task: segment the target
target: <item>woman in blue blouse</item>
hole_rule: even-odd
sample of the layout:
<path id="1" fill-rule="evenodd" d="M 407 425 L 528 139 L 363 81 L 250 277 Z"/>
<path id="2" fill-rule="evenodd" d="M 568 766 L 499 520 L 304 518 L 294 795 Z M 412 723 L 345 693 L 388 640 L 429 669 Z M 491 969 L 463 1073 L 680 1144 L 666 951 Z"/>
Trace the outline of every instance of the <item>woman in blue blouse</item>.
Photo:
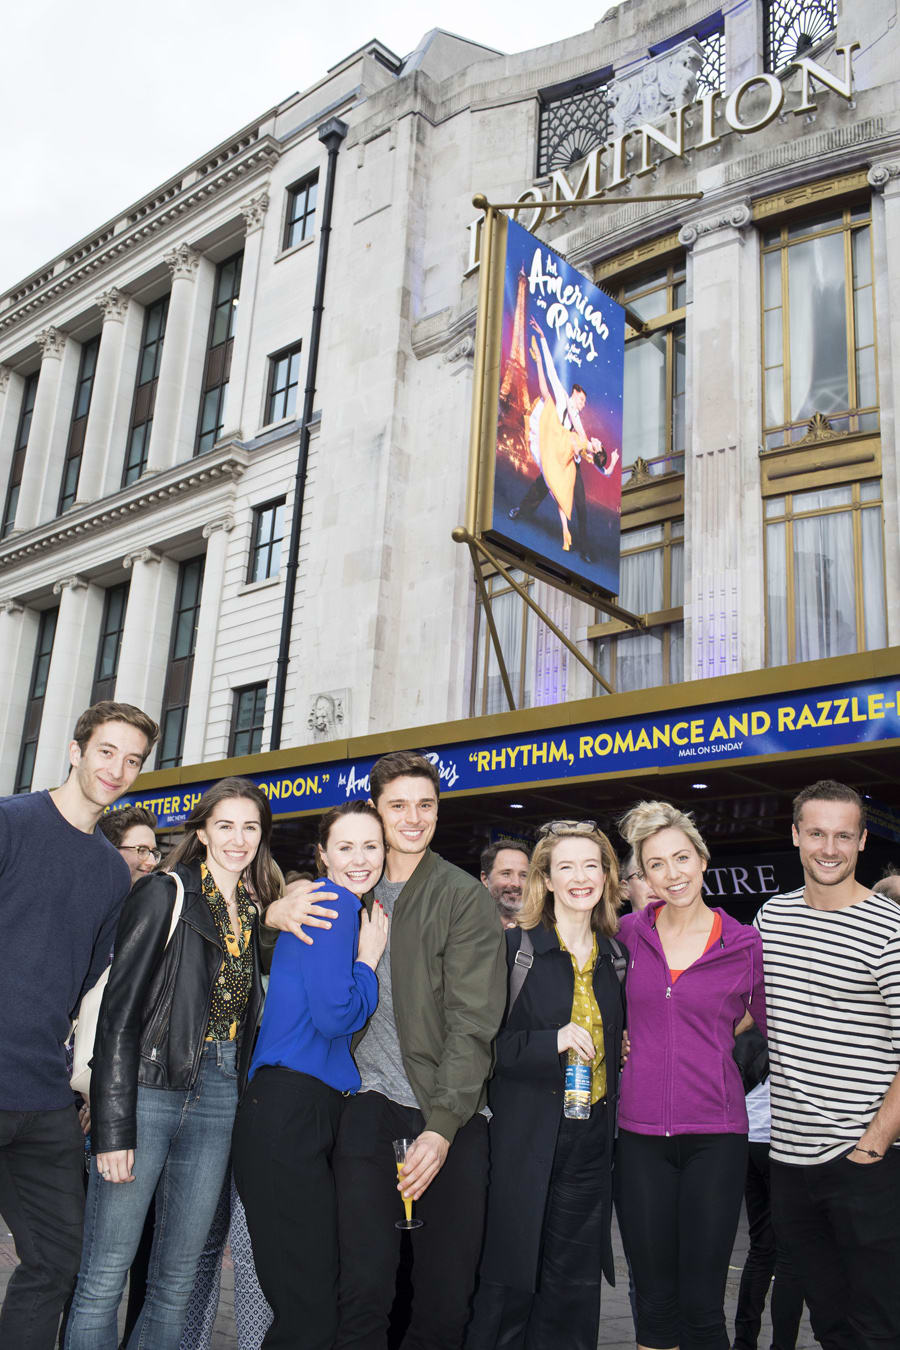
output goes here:
<path id="1" fill-rule="evenodd" d="M 361 897 L 378 882 L 384 863 L 383 831 L 377 812 L 366 802 L 350 801 L 329 811 L 320 822 L 318 864 L 337 900 L 329 902 L 339 916 L 311 948 L 289 933 L 281 933 L 275 948 L 267 999 L 248 1084 L 237 1115 L 233 1139 L 233 1167 L 236 1186 L 245 1207 L 259 1281 L 275 1316 L 262 1350 L 330 1350 L 336 1331 L 338 1257 L 335 1203 L 331 1161 L 343 1096 L 357 1092 L 361 1081 L 350 1051 L 351 1034 L 363 1027 L 377 1005 L 378 989 L 375 970 L 386 944 L 389 921 L 376 901 L 370 919 L 361 908 Z"/>

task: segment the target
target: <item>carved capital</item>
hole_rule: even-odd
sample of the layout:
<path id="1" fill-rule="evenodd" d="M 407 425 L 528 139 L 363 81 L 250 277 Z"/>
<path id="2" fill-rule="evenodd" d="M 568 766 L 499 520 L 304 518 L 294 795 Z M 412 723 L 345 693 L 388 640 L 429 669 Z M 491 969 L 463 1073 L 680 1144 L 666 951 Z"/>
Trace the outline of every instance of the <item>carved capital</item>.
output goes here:
<path id="1" fill-rule="evenodd" d="M 123 556 L 123 567 L 127 570 L 131 570 L 136 562 L 148 564 L 154 563 L 159 564 L 162 560 L 162 555 L 148 547 Z"/>
<path id="2" fill-rule="evenodd" d="M 867 181 L 872 188 L 882 192 L 891 180 L 900 176 L 900 164 L 894 163 L 880 163 L 872 166 L 867 173 Z"/>
<path id="3" fill-rule="evenodd" d="M 10 371 L 8 367 L 0 365 L 0 395 L 5 394 L 9 383 Z"/>
<path id="4" fill-rule="evenodd" d="M 51 357 L 62 357 L 67 338 L 66 334 L 51 325 L 39 331 L 35 337 L 44 358 Z"/>
<path id="5" fill-rule="evenodd" d="M 686 224 L 679 230 L 678 240 L 684 247 L 691 248 L 700 237 L 726 228 L 743 229 L 750 225 L 753 216 L 749 204 L 742 202 L 733 205 L 717 215 Z"/>
<path id="6" fill-rule="evenodd" d="M 474 357 L 474 338 L 470 335 L 466 335 L 445 349 L 442 360 L 444 364 L 451 364 Z"/>
<path id="7" fill-rule="evenodd" d="M 229 534 L 233 529 L 235 525 L 235 519 L 232 513 L 227 513 L 222 516 L 214 519 L 208 522 L 203 526 L 202 533 L 203 538 L 208 539 L 212 534 L 221 530 Z"/>
<path id="8" fill-rule="evenodd" d="M 200 255 L 187 244 L 183 243 L 163 255 L 163 260 L 171 272 L 173 280 L 182 279 L 194 280 L 200 260 Z"/>
<path id="9" fill-rule="evenodd" d="M 241 205 L 240 209 L 246 225 L 246 234 L 249 234 L 262 227 L 265 215 L 270 203 L 268 193 L 263 190 Z"/>
<path id="10" fill-rule="evenodd" d="M 74 574 L 69 576 L 61 578 L 53 585 L 53 593 L 60 596 L 64 589 L 71 589 L 73 592 L 86 589 L 90 584 L 88 579 L 78 574 Z"/>
<path id="11" fill-rule="evenodd" d="M 129 296 L 114 286 L 102 292 L 97 298 L 97 303 L 104 316 L 104 322 L 112 320 L 121 321 L 126 317 L 129 301 Z"/>
<path id="12" fill-rule="evenodd" d="M 8 598 L 0 601 L 0 613 L 11 615 L 18 615 L 23 613 L 25 608 L 24 604 L 16 598 Z"/>

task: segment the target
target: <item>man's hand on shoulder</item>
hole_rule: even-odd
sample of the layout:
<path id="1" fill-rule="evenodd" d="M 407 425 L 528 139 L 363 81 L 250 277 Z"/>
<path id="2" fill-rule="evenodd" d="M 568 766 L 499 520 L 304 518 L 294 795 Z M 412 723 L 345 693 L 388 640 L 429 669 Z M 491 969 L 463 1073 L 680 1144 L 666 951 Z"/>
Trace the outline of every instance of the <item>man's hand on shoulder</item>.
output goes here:
<path id="1" fill-rule="evenodd" d="M 450 1144 L 443 1136 L 433 1131 L 426 1130 L 419 1135 L 408 1153 L 401 1180 L 397 1184 L 401 1194 L 411 1195 L 414 1200 L 418 1200 L 438 1174 L 446 1159 Z"/>
<path id="2" fill-rule="evenodd" d="M 324 907 L 321 902 L 338 899 L 336 893 L 332 891 L 315 889 L 320 883 L 302 879 L 289 883 L 282 898 L 271 903 L 265 912 L 264 922 L 267 927 L 292 933 L 306 944 L 312 945 L 314 939 L 304 931 L 304 927 L 330 929 L 332 925 L 330 921 L 338 917 L 337 911 Z"/>

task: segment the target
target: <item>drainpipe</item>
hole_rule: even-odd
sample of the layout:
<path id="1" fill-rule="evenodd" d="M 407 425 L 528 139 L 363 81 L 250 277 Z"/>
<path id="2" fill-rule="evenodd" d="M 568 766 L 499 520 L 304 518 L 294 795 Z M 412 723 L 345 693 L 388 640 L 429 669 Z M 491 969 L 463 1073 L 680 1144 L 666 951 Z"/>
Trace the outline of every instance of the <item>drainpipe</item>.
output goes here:
<path id="1" fill-rule="evenodd" d="M 318 128 L 319 138 L 327 148 L 328 158 L 320 229 L 319 248 L 307 370 L 295 480 L 291 526 L 285 581 L 285 589 L 276 676 L 271 735 L 269 749 L 280 749 L 296 586 L 301 528 L 305 492 L 308 451 L 316 388 L 317 367 L 324 301 L 337 156 L 341 144 L 348 132 L 348 125 L 337 117 L 331 117 Z"/>

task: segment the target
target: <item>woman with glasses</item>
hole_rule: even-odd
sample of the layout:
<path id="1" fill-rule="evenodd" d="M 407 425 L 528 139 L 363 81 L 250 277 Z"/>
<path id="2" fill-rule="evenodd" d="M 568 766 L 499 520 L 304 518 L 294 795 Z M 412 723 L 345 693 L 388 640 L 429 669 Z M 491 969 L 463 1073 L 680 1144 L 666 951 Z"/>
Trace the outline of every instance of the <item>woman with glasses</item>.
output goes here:
<path id="1" fill-rule="evenodd" d="M 120 853 L 128 865 L 131 873 L 132 885 L 143 876 L 152 872 L 159 864 L 162 856 L 157 844 L 155 832 L 157 824 L 156 817 L 147 808 L 137 805 L 132 805 L 109 812 L 100 818 L 99 829 Z"/>
<path id="2" fill-rule="evenodd" d="M 630 1054 L 622 1075 L 616 1166 L 617 1211 L 636 1289 L 639 1350 L 729 1350 L 724 1311 L 725 1283 L 740 1211 L 746 1166 L 748 1121 L 740 1074 L 733 1058 L 735 1035 L 755 1021 L 765 1035 L 765 1013 L 760 933 L 705 903 L 702 884 L 710 853 L 691 816 L 664 802 L 642 802 L 625 815 L 619 826 L 656 897 L 642 912 L 624 916 L 620 930 L 630 952 L 627 983 Z"/>
<path id="3" fill-rule="evenodd" d="M 510 1007 L 496 1043 L 496 1069 L 489 1088 L 491 1165 L 485 1243 L 467 1350 L 528 1346 L 528 1350 L 594 1350 L 598 1338 L 601 1271 L 614 1283 L 610 1238 L 612 1153 L 624 1008 L 623 991 L 616 965 L 625 952 L 615 941 L 619 895 L 618 863 L 609 841 L 593 821 L 556 821 L 544 826 L 530 862 L 518 927 L 506 933 L 510 972 L 527 970 L 527 978 L 511 974 Z M 592 1066 L 588 1118 L 570 1119 L 563 1115 L 566 1058 L 572 1049 Z"/>
<path id="4" fill-rule="evenodd" d="M 177 1350 L 198 1263 L 227 1172 L 239 1083 L 245 1078 L 262 1001 L 254 901 L 265 907 L 276 895 L 269 846 L 273 820 L 266 796 L 250 780 L 228 777 L 205 792 L 186 823 L 185 836 L 167 860 L 167 870 L 141 879 L 126 899 L 118 926 L 115 954 L 98 1021 L 92 1070 L 91 1107 L 94 1154 L 89 1182 L 82 1261 L 66 1334 L 66 1350 L 115 1350 L 118 1307 L 152 1197 L 157 1194 L 157 1211 L 146 1298 L 128 1349 Z"/>

